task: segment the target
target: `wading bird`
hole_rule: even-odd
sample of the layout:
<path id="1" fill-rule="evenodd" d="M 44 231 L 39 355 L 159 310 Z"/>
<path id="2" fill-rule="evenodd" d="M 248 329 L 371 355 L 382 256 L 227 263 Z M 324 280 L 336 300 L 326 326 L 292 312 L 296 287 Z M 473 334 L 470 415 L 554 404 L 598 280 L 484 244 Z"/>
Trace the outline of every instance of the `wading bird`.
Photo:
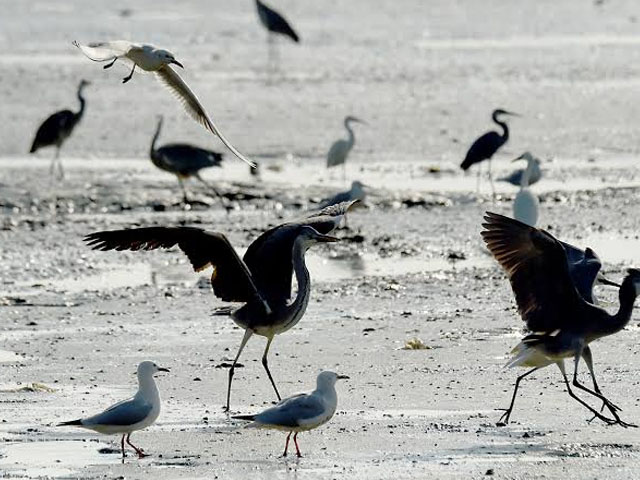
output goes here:
<path id="1" fill-rule="evenodd" d="M 184 68 L 171 52 L 146 44 L 139 44 L 126 41 L 112 41 L 108 42 L 94 43 L 82 45 L 77 42 L 72 43 L 77 47 L 91 60 L 98 62 L 110 62 L 102 68 L 111 68 L 119 58 L 133 64 L 130 74 L 122 80 L 124 84 L 132 78 L 136 66 L 147 72 L 154 72 L 159 80 L 167 86 L 178 99 L 190 116 L 212 133 L 217 136 L 234 155 L 248 164 L 254 166 L 253 162 L 240 153 L 221 133 L 194 93 L 179 75 L 171 68 L 171 64 Z"/>
<path id="2" fill-rule="evenodd" d="M 474 164 L 479 164 L 485 160 L 488 160 L 488 175 L 494 197 L 495 195 L 495 190 L 491 173 L 491 157 L 509 140 L 509 129 L 506 123 L 497 117 L 508 115 L 513 116 L 518 116 L 520 115 L 501 109 L 496 109 L 492 115 L 492 120 L 503 129 L 502 135 L 495 131 L 491 131 L 484 134 L 474 141 L 467 153 L 464 160 L 460 166 L 465 172 Z M 479 190 L 479 185 L 481 169 L 480 165 L 478 165 L 477 190 Z"/>
<path id="3" fill-rule="evenodd" d="M 327 155 L 327 168 L 331 168 L 339 165 L 343 165 L 343 179 L 346 179 L 346 161 L 349 154 L 355 144 L 355 136 L 350 124 L 353 123 L 360 123 L 366 125 L 368 124 L 364 121 L 352 116 L 347 116 L 344 120 L 344 127 L 346 128 L 348 135 L 347 139 L 341 139 L 334 142 L 331 147 Z"/>
<path id="4" fill-rule="evenodd" d="M 274 337 L 294 327 L 306 311 L 311 291 L 310 276 L 305 264 L 304 256 L 308 248 L 318 243 L 333 242 L 339 240 L 329 235 L 338 225 L 353 202 L 329 207 L 306 219 L 282 224 L 263 233 L 250 245 L 242 260 L 223 234 L 190 227 L 156 227 L 97 232 L 86 236 L 85 241 L 93 248 L 99 250 L 148 250 L 178 246 L 188 257 L 195 271 L 200 271 L 210 266 L 214 267 L 211 282 L 214 294 L 223 301 L 245 303 L 239 308 L 223 308 L 216 311 L 217 315 L 229 315 L 236 324 L 246 330 L 229 372 L 226 409 L 230 408 L 231 385 L 236 364 L 248 340 L 255 334 L 266 337 L 267 343 L 261 360 L 279 401 L 280 395 L 268 367 L 267 355 Z M 297 288 L 295 299 L 291 302 L 293 272 L 296 276 Z"/>
<path id="5" fill-rule="evenodd" d="M 350 190 L 346 191 L 340 192 L 333 196 L 322 200 L 320 204 L 320 208 L 324 208 L 329 206 L 338 204 L 343 202 L 358 201 L 362 202 L 366 198 L 366 194 L 364 190 L 365 185 L 358 181 L 353 181 Z"/>
<path id="6" fill-rule="evenodd" d="M 74 129 L 81 119 L 84 113 L 86 103 L 83 94 L 83 88 L 91 83 L 83 79 L 78 86 L 77 96 L 80 103 L 80 109 L 75 113 L 69 110 L 63 110 L 55 113 L 48 117 L 41 125 L 38 130 L 31 146 L 30 153 L 34 153 L 41 148 L 55 145 L 56 149 L 50 168 L 50 173 L 55 175 L 57 164 L 59 177 L 64 178 L 64 173 L 62 164 L 59 158 L 60 149 L 65 140 L 70 136 Z"/>
<path id="7" fill-rule="evenodd" d="M 279 13 L 266 5 L 261 0 L 256 0 L 256 6 L 259 18 L 262 24 L 268 30 L 268 57 L 270 66 L 275 60 L 277 63 L 276 36 L 279 35 L 287 37 L 297 43 L 301 40 L 298 35 L 283 16 Z"/>
<path id="8" fill-rule="evenodd" d="M 619 290 L 620 305 L 618 312 L 612 315 L 581 297 L 571 277 L 569 260 L 564 245 L 547 232 L 494 213 L 487 212 L 483 226 L 482 236 L 489 249 L 508 275 L 521 316 L 531 331 L 513 351 L 515 355 L 507 366 L 524 366 L 532 369 L 517 378 L 510 406 L 500 420 L 499 425 L 508 423 L 521 380 L 541 368 L 555 363 L 560 369 L 569 395 L 592 412 L 594 416 L 608 424 L 632 425 L 622 421 L 617 413 L 619 409 L 602 394 L 595 380 L 592 356 L 589 344 L 595 340 L 618 332 L 629 322 L 636 296 L 640 293 L 640 270 L 630 268 Z M 573 358 L 574 366 L 573 385 L 601 400 L 614 418 L 604 416 L 574 394 L 567 378 L 564 362 L 564 358 Z M 577 374 L 580 358 L 584 358 L 594 383 L 594 391 L 578 382 Z"/>
<path id="9" fill-rule="evenodd" d="M 115 404 L 99 414 L 89 417 L 72 421 L 60 423 L 56 426 L 75 426 L 104 434 L 122 434 L 121 443 L 122 457 L 125 458 L 125 442 L 135 450 L 139 458 L 147 456 L 143 450 L 130 443 L 130 437 L 133 432 L 144 429 L 154 423 L 160 413 L 161 405 L 160 395 L 154 380 L 153 375 L 158 372 L 170 372 L 167 368 L 158 367 L 153 361 L 143 361 L 138 365 L 137 374 L 139 387 L 134 397 Z"/>
<path id="10" fill-rule="evenodd" d="M 513 213 L 515 219 L 531 226 L 535 226 L 539 216 L 539 202 L 538 198 L 529 188 L 531 176 L 535 167 L 535 159 L 529 155 L 526 158 L 524 155 L 514 160 L 516 161 L 523 159 L 527 160 L 527 165 L 521 177 L 520 189 L 514 200 L 513 207 Z"/>
<path id="11" fill-rule="evenodd" d="M 258 414 L 234 416 L 233 418 L 252 422 L 247 428 L 257 428 L 281 430 L 289 432 L 286 439 L 283 457 L 287 456 L 288 448 L 291 434 L 295 433 L 293 438 L 298 458 L 302 456 L 298 445 L 297 438 L 298 433 L 314 429 L 328 422 L 333 416 L 337 407 L 337 394 L 334 386 L 337 380 L 350 378 L 348 376 L 338 375 L 329 371 L 324 371 L 318 375 L 316 389 L 309 393 L 297 394 L 283 400 L 273 407 L 269 408 Z"/>
<path id="12" fill-rule="evenodd" d="M 157 128 L 152 141 L 150 149 L 150 157 L 154 165 L 160 169 L 174 174 L 177 178 L 183 193 L 183 198 L 185 203 L 190 203 L 184 184 L 183 180 L 191 177 L 195 178 L 212 190 L 222 203 L 221 195 L 200 176 L 199 171 L 205 168 L 221 166 L 223 155 L 219 153 L 208 150 L 187 144 L 167 144 L 159 148 L 155 147 L 156 143 L 161 131 L 163 120 L 161 116 L 158 121 Z"/>
<path id="13" fill-rule="evenodd" d="M 542 176 L 542 172 L 540 166 L 540 160 L 532 155 L 530 152 L 525 152 L 517 159 L 523 159 L 528 161 L 532 158 L 533 164 L 528 184 L 531 186 L 538 182 Z M 516 186 L 520 186 L 523 174 L 525 169 L 517 169 L 508 175 L 497 180 L 506 182 Z"/>

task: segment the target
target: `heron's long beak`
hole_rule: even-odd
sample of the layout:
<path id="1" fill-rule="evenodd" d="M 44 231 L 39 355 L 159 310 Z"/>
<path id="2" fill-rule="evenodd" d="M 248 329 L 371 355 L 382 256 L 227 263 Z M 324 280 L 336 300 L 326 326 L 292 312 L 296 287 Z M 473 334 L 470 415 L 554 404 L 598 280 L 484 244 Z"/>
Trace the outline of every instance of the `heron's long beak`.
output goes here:
<path id="1" fill-rule="evenodd" d="M 525 159 L 524 158 L 522 155 L 512 160 L 511 163 L 513 163 L 517 161 Z"/>
<path id="2" fill-rule="evenodd" d="M 170 63 L 174 64 L 184 69 L 184 67 L 181 63 L 174 59 L 172 59 L 172 61 Z"/>
<path id="3" fill-rule="evenodd" d="M 343 380 L 350 379 L 350 377 L 346 375 L 337 375 L 337 379 L 339 380 Z"/>
<path id="4" fill-rule="evenodd" d="M 341 240 L 339 238 L 328 235 L 319 235 L 316 239 L 320 242 L 337 242 Z"/>
<path id="5" fill-rule="evenodd" d="M 622 286 L 621 285 L 608 279 L 604 277 L 600 272 L 597 277 L 598 282 L 602 284 L 616 287 L 620 288 Z"/>
<path id="6" fill-rule="evenodd" d="M 162 367 L 158 367 L 158 371 L 163 372 L 170 372 L 169 368 Z"/>

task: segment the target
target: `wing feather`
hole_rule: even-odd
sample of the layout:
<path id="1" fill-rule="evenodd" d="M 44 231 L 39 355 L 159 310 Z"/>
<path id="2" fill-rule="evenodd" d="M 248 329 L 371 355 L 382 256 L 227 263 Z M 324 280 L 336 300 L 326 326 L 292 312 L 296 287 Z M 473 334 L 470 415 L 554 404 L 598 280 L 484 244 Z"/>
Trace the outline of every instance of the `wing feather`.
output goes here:
<path id="1" fill-rule="evenodd" d="M 94 61 L 101 62 L 123 57 L 129 53 L 132 48 L 140 48 L 140 46 L 131 42 L 121 40 L 116 41 L 91 43 L 86 45 L 81 44 L 76 41 L 73 42 L 73 45 L 80 49 L 86 57 Z"/>

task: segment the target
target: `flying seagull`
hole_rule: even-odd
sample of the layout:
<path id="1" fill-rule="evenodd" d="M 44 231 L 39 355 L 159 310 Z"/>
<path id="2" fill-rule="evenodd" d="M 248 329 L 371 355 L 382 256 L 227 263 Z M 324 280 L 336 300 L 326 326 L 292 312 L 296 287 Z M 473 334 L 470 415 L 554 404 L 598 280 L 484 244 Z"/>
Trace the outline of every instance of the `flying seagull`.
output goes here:
<path id="1" fill-rule="evenodd" d="M 72 42 L 90 59 L 97 62 L 109 62 L 104 68 L 109 68 L 114 65 L 117 60 L 122 59 L 134 63 L 129 75 L 123 79 L 123 83 L 129 82 L 137 66 L 145 71 L 155 73 L 158 79 L 169 88 L 182 104 L 190 116 L 220 139 L 235 156 L 252 166 L 256 165 L 238 151 L 221 133 L 194 93 L 179 75 L 171 68 L 172 64 L 183 68 L 182 64 L 176 60 L 174 55 L 170 52 L 148 44 L 140 44 L 121 40 L 108 42 L 92 43 L 84 46 L 76 41 Z"/>

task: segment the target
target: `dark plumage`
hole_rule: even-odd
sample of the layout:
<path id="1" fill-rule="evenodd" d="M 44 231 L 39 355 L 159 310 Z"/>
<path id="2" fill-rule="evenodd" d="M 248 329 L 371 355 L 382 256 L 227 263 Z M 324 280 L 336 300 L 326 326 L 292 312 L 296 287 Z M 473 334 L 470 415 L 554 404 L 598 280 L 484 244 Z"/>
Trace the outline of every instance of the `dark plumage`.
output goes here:
<path id="1" fill-rule="evenodd" d="M 184 186 L 183 179 L 193 177 L 200 181 L 213 191 L 220 198 L 221 198 L 217 191 L 204 181 L 199 175 L 199 171 L 205 168 L 214 167 L 220 167 L 223 158 L 223 154 L 187 144 L 167 144 L 159 148 L 154 147 L 160 134 L 163 120 L 161 116 L 151 144 L 150 153 L 150 158 L 155 166 L 165 171 L 172 173 L 177 177 L 183 192 L 183 198 L 186 204 L 189 200 Z"/>
<path id="2" fill-rule="evenodd" d="M 83 116 L 85 108 L 85 100 L 82 94 L 84 87 L 90 83 L 82 79 L 78 87 L 77 96 L 80 103 L 80 108 L 78 112 L 73 112 L 69 110 L 64 110 L 54 113 L 45 120 L 38 129 L 34 139 L 29 153 L 35 153 L 38 149 L 51 146 L 56 146 L 56 152 L 50 168 L 51 173 L 55 173 L 55 166 L 58 165 L 60 176 L 64 176 L 62 165 L 59 161 L 59 151 L 64 142 L 71 134 Z"/>
<path id="3" fill-rule="evenodd" d="M 511 404 L 503 417 L 507 423 L 512 410 L 519 383 L 522 379 L 538 369 L 555 363 L 561 370 L 569 395 L 591 411 L 596 417 L 610 424 L 615 423 L 625 426 L 631 426 L 619 418 L 616 407 L 600 391 L 595 380 L 590 344 L 594 340 L 617 333 L 629 322 L 636 297 L 640 291 L 640 270 L 630 269 L 619 290 L 620 308 L 614 316 L 583 298 L 577 288 L 570 270 L 582 262 L 586 263 L 585 273 L 589 278 L 586 283 L 592 283 L 599 269 L 599 260 L 591 250 L 582 255 L 574 251 L 567 255 L 567 247 L 574 248 L 559 241 L 547 232 L 503 216 L 487 212 L 482 236 L 489 249 L 508 275 L 517 303 L 519 312 L 531 333 L 514 350 L 515 357 L 510 361 L 509 366 L 534 367 L 518 378 Z M 607 418 L 586 403 L 572 392 L 565 371 L 564 358 L 572 358 L 574 362 L 573 385 L 582 390 L 602 400 L 614 419 Z M 585 359 L 594 383 L 594 390 L 589 389 L 578 382 L 577 375 L 580 357 Z"/>
<path id="4" fill-rule="evenodd" d="M 492 115 L 492 120 L 503 129 L 502 135 L 495 131 L 488 132 L 481 136 L 473 142 L 460 166 L 464 171 L 468 170 L 472 165 L 479 163 L 485 160 L 490 160 L 500 147 L 501 147 L 509 140 L 509 130 L 507 124 L 498 118 L 501 115 L 509 115 L 516 116 L 518 115 L 502 109 L 496 109 Z M 491 175 L 491 167 L 489 162 L 489 178 L 493 189 L 493 183 Z M 478 171 L 478 179 L 480 172 Z M 495 188 L 493 190 L 495 195 Z"/>
<path id="5" fill-rule="evenodd" d="M 293 29 L 284 17 L 276 11 L 269 7 L 259 0 L 256 0 L 256 5 L 259 17 L 263 25 L 270 33 L 283 35 L 289 37 L 296 43 L 300 41 L 300 37 Z"/>

